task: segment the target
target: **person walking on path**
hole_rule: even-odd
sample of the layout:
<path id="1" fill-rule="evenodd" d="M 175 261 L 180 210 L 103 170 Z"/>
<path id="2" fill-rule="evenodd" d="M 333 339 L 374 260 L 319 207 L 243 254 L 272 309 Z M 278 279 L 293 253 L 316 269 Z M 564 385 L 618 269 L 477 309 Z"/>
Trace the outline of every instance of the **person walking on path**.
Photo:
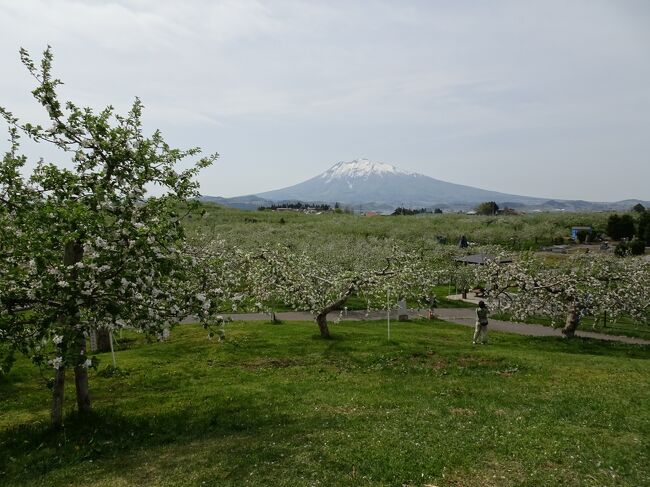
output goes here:
<path id="1" fill-rule="evenodd" d="M 488 340 L 487 330 L 488 320 L 488 309 L 484 301 L 480 300 L 476 309 L 476 319 L 475 330 L 472 343 L 476 344 L 479 339 L 481 343 L 486 344 Z"/>
<path id="2" fill-rule="evenodd" d="M 436 295 L 432 293 L 427 298 L 428 305 L 429 307 L 428 314 L 428 318 L 431 320 L 435 318 L 435 308 L 437 308 L 437 300 Z"/>

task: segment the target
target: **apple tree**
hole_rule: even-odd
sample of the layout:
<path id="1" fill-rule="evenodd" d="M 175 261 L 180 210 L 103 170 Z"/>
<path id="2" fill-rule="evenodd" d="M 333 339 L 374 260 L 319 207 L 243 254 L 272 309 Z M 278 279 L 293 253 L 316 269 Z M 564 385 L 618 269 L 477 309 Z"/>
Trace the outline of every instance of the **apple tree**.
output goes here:
<path id="1" fill-rule="evenodd" d="M 250 287 L 254 297 L 267 301 L 272 299 L 285 303 L 296 310 L 307 310 L 313 312 L 321 337 L 330 338 L 327 316 L 331 311 L 342 310 L 350 297 L 356 295 L 366 299 L 368 309 L 386 308 L 387 296 L 418 299 L 430 293 L 432 285 L 437 278 L 423 265 L 424 261 L 420 252 L 402 249 L 387 242 L 356 243 L 343 240 L 307 250 L 297 250 L 284 246 L 279 246 L 262 249 L 251 258 L 252 266 L 251 276 L 257 276 L 254 280 L 267 285 Z"/>
<path id="2" fill-rule="evenodd" d="M 528 254 L 510 264 L 502 265 L 492 262 L 481 268 L 481 280 L 487 284 L 489 298 L 493 306 L 512 314 L 515 319 L 524 319 L 531 316 L 544 316 L 550 318 L 555 325 L 564 322 L 562 333 L 567 337 L 573 337 L 583 317 L 608 315 L 614 319 L 626 315 L 641 323 L 647 322 L 650 303 L 650 263 L 642 258 L 620 259 L 607 255 L 579 254 L 553 267 Z"/>
<path id="3" fill-rule="evenodd" d="M 187 200 L 197 194 L 196 174 L 215 160 L 217 154 L 200 158 L 187 169 L 179 170 L 178 165 L 184 158 L 199 156 L 199 149 L 180 150 L 169 147 L 158 130 L 148 137 L 143 134 L 141 122 L 142 104 L 137 98 L 126 115 L 118 115 L 110 106 L 98 112 L 59 100 L 56 88 L 62 83 L 52 75 L 52 52 L 48 46 L 39 64 L 35 63 L 25 50 L 21 50 L 21 61 L 37 82 L 32 94 L 46 112 L 48 121 L 44 125 L 24 123 L 3 107 L 0 112 L 9 127 L 9 147 L 0 164 L 0 334 L 0 342 L 26 354 L 38 365 L 53 370 L 51 419 L 54 426 L 62 425 L 64 381 L 68 370 L 74 371 L 78 412 L 90 411 L 91 405 L 88 383 L 88 368 L 94 365 L 86 352 L 86 336 L 92 328 L 105 327 L 110 329 L 129 327 L 145 332 L 156 333 L 188 314 L 211 309 L 186 283 L 193 272 L 192 259 L 184 250 L 185 237 L 181 219 Z M 19 147 L 20 135 L 41 143 L 51 144 L 60 149 L 61 161 L 51 162 L 39 161 L 31 171 Z M 160 196 L 147 197 L 148 188 L 157 187 Z"/>

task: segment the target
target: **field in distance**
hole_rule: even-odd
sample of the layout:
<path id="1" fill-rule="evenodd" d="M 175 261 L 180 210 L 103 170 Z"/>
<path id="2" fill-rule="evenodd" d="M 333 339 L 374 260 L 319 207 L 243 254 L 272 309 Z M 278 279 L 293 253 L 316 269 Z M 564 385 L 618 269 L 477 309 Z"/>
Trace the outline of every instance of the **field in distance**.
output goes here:
<path id="1" fill-rule="evenodd" d="M 206 213 L 202 218 L 199 212 L 194 213 L 188 223 L 189 228 L 197 229 L 238 242 L 242 245 L 257 245 L 273 243 L 287 243 L 298 244 L 307 240 L 311 246 L 327 240 L 346 238 L 354 239 L 363 238 L 392 239 L 426 248 L 436 245 L 441 237 L 451 244 L 457 244 L 463 234 L 470 242 L 484 245 L 500 245 L 511 250 L 538 249 L 543 246 L 568 242 L 572 226 L 592 226 L 594 235 L 604 233 L 610 213 L 538 213 L 519 215 L 482 216 L 452 213 L 440 214 L 423 214 L 411 216 L 367 216 L 352 214 L 328 212 L 319 214 L 306 214 L 294 211 L 250 211 L 233 209 L 210 204 L 202 204 L 202 210 Z"/>

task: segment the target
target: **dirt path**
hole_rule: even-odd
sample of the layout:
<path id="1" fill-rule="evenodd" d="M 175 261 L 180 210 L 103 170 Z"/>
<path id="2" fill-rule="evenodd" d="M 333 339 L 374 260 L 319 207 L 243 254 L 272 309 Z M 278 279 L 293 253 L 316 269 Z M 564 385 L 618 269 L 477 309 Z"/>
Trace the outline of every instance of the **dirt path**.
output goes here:
<path id="1" fill-rule="evenodd" d="M 533 336 L 553 336 L 562 337 L 561 330 L 541 325 L 517 323 L 490 319 L 489 330 Z M 438 318 L 456 324 L 473 328 L 475 323 L 475 311 L 471 308 L 440 308 L 435 311 Z M 349 311 L 343 315 L 338 312 L 329 313 L 328 320 L 333 322 L 339 319 L 346 321 L 354 321 L 386 319 L 386 312 L 376 311 L 368 313 L 364 311 Z M 578 330 L 575 335 L 582 337 L 633 344 L 650 345 L 650 340 L 632 337 L 609 335 L 600 333 Z M 312 321 L 314 316 L 306 312 L 276 312 L 276 317 L 281 320 L 292 321 Z M 268 320 L 270 315 L 262 313 L 243 313 L 239 314 L 225 315 L 236 321 L 247 321 Z M 426 317 L 427 310 L 409 310 L 409 317 Z M 394 311 L 391 315 L 391 320 L 398 320 Z"/>

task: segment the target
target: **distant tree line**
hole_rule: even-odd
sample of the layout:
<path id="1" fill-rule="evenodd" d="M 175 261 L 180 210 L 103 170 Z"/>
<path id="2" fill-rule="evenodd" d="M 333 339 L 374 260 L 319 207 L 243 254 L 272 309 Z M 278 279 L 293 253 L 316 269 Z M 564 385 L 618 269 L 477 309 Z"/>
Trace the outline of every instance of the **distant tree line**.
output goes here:
<path id="1" fill-rule="evenodd" d="M 414 215 L 419 214 L 426 213 L 429 211 L 425 208 L 416 209 L 412 209 L 403 207 L 397 207 L 391 215 L 395 216 L 400 215 Z"/>
<path id="2" fill-rule="evenodd" d="M 436 208 L 433 210 L 425 208 L 415 209 L 408 208 L 402 207 L 397 207 L 391 215 L 393 216 L 404 215 L 413 215 L 427 213 L 441 214 L 443 213 L 440 208 Z"/>
<path id="3" fill-rule="evenodd" d="M 275 204 L 268 206 L 262 206 L 258 207 L 258 211 L 271 210 L 275 210 L 287 208 L 297 210 L 303 210 L 326 211 L 331 211 L 331 206 L 327 204 L 319 204 L 299 202 L 293 203 Z"/>
<path id="4" fill-rule="evenodd" d="M 489 215 L 487 216 L 496 215 L 499 211 L 499 207 L 497 203 L 493 201 L 487 201 L 489 202 L 484 202 L 480 204 L 475 208 L 475 212 L 480 215 Z"/>
<path id="5" fill-rule="evenodd" d="M 619 245 L 616 250 L 618 255 L 624 255 L 628 254 L 637 255 L 642 255 L 645 251 L 645 246 L 650 244 L 650 212 L 641 204 L 637 204 L 632 209 L 632 213 L 620 215 L 616 214 L 609 215 L 606 231 L 608 236 L 614 240 L 630 240 Z"/>
<path id="6" fill-rule="evenodd" d="M 477 206 L 474 210 L 478 215 L 493 216 L 498 214 L 503 215 L 515 215 L 518 213 L 512 208 L 507 207 L 501 208 L 496 202 L 492 201 L 488 201 L 482 203 Z"/>

